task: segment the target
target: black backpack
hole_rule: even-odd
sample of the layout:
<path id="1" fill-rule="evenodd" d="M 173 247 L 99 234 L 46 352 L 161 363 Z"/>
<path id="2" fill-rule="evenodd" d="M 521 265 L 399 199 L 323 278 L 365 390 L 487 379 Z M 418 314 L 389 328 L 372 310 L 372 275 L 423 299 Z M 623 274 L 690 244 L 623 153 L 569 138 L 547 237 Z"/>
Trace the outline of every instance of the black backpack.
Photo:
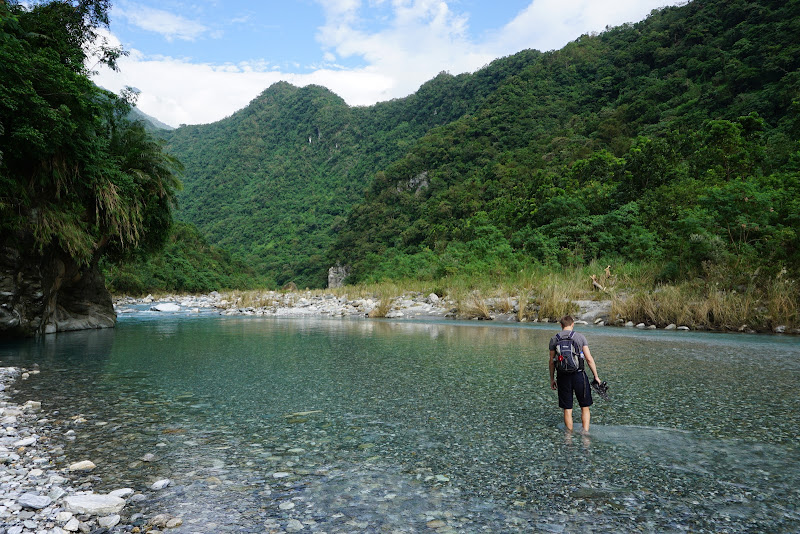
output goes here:
<path id="1" fill-rule="evenodd" d="M 560 334 L 556 334 L 555 338 L 556 340 L 554 361 L 556 369 L 559 373 L 573 373 L 584 369 L 584 357 L 581 349 L 573 339 L 574 331 L 571 331 L 567 337 L 562 338 Z"/>

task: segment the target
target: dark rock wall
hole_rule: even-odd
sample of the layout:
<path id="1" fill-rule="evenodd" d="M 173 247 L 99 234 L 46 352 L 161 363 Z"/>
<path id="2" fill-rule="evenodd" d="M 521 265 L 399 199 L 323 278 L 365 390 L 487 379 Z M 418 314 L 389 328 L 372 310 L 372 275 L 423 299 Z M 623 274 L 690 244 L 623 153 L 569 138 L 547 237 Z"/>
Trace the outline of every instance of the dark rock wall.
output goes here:
<path id="1" fill-rule="evenodd" d="M 68 255 L 58 250 L 39 252 L 31 245 L 7 244 L 0 245 L 0 337 L 16 337 L 75 330 L 114 327 L 116 319 L 112 301 L 96 262 L 86 266 L 79 265 Z"/>

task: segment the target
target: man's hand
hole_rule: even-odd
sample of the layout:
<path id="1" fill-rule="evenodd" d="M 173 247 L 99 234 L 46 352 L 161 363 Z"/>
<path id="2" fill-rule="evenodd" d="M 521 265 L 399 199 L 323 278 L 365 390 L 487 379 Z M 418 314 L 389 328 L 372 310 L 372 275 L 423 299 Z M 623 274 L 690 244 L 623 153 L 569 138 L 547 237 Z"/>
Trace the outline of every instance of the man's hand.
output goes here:
<path id="1" fill-rule="evenodd" d="M 551 378 L 551 389 L 553 390 L 557 390 L 557 383 L 555 379 L 553 378 Z"/>

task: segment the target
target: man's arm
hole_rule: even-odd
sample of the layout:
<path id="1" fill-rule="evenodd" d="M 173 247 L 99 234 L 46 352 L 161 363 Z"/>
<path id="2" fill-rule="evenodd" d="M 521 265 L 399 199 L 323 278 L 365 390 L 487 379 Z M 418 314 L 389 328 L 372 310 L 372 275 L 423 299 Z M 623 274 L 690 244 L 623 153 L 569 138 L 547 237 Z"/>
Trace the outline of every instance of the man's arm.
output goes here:
<path id="1" fill-rule="evenodd" d="M 550 349 L 549 354 L 549 369 L 550 381 L 551 389 L 556 390 L 557 386 L 555 378 L 555 365 L 554 361 L 555 351 Z"/>
<path id="2" fill-rule="evenodd" d="M 582 348 L 586 362 L 591 370 L 595 380 L 600 381 L 596 368 L 595 362 L 590 352 L 588 345 L 584 345 Z"/>

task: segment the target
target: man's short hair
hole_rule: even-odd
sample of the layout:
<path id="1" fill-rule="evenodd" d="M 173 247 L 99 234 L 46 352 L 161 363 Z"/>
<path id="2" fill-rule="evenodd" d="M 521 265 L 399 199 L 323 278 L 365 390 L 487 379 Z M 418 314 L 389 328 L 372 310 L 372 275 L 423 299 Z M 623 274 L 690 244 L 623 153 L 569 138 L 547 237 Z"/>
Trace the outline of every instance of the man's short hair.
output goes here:
<path id="1" fill-rule="evenodd" d="M 560 323 L 563 329 L 574 324 L 574 320 L 570 315 L 566 315 L 560 319 Z"/>

